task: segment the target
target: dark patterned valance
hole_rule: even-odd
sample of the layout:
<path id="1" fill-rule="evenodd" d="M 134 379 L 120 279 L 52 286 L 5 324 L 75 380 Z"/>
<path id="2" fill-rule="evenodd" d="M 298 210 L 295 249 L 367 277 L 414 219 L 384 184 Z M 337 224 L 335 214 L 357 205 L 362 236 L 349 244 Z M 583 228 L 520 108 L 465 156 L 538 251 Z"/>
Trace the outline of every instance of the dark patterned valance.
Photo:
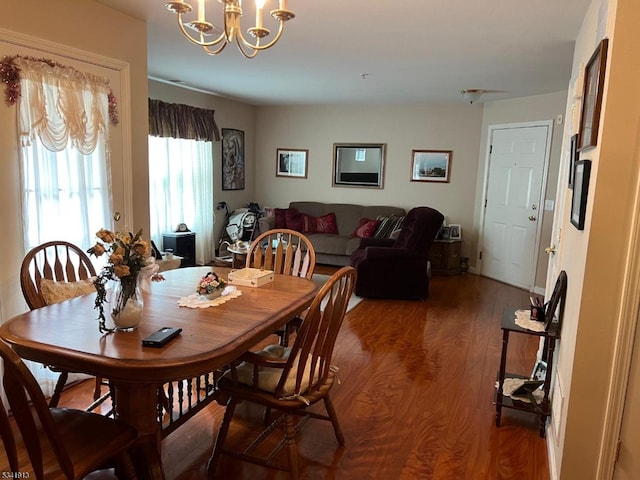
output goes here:
<path id="1" fill-rule="evenodd" d="M 215 111 L 190 106 L 181 104 L 173 104 L 167 103 L 157 100 L 149 99 L 149 135 L 163 137 L 168 137 L 206 141 L 220 141 L 220 134 L 214 118 Z"/>

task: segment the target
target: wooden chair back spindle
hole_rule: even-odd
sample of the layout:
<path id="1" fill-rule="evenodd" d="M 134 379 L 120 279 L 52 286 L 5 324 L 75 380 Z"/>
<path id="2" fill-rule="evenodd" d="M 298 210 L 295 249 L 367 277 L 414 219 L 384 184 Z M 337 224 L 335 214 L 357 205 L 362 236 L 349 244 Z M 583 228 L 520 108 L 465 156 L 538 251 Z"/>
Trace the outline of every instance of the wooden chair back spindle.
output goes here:
<path id="1" fill-rule="evenodd" d="M 254 240 L 249 248 L 247 256 L 246 267 L 273 270 L 275 273 L 294 276 L 298 276 L 310 279 L 315 268 L 315 251 L 311 243 L 306 236 L 296 231 L 288 229 L 274 229 L 263 233 Z"/>
<path id="2" fill-rule="evenodd" d="M 46 278 L 53 281 L 66 282 L 74 282 L 88 279 L 96 274 L 96 270 L 87 254 L 78 247 L 66 241 L 51 241 L 35 247 L 28 252 L 23 260 L 20 273 L 20 281 L 23 294 L 28 306 L 32 310 L 43 307 L 46 303 L 40 289 L 41 279 Z"/>

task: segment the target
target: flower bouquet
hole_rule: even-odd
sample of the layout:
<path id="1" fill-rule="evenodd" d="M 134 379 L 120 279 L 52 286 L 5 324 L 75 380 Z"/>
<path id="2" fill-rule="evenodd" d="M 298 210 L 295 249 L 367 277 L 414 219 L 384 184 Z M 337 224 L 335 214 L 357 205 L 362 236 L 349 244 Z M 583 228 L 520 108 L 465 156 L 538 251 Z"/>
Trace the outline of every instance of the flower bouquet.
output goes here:
<path id="1" fill-rule="evenodd" d="M 222 294 L 222 292 L 226 286 L 226 281 L 221 278 L 214 272 L 209 272 L 201 278 L 196 288 L 196 293 L 207 298 L 212 299 L 216 298 Z"/>
<path id="2" fill-rule="evenodd" d="M 109 252 L 107 263 L 99 274 L 94 282 L 97 292 L 94 309 L 98 310 L 99 328 L 100 332 L 110 332 L 114 330 L 105 326 L 104 303 L 108 302 L 106 286 L 109 281 L 116 281 L 111 296 L 112 309 L 111 314 L 116 326 L 116 330 L 131 331 L 137 328 L 142 312 L 143 300 L 138 283 L 139 273 L 147 264 L 150 253 L 150 247 L 148 242 L 141 239 L 142 229 L 134 235 L 127 232 L 116 233 L 102 228 L 96 235 L 100 241 L 86 251 L 98 257 Z"/>

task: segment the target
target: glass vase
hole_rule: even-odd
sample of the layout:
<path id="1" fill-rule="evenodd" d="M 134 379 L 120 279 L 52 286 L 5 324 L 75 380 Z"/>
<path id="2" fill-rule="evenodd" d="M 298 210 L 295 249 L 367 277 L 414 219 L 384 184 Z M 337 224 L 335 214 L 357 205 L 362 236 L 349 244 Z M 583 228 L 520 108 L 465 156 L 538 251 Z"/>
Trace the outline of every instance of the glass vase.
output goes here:
<path id="1" fill-rule="evenodd" d="M 137 276 L 133 277 L 123 277 L 115 282 L 112 294 L 112 306 L 111 315 L 117 331 L 130 332 L 135 330 L 138 326 L 143 312 L 144 304 L 141 290 Z"/>

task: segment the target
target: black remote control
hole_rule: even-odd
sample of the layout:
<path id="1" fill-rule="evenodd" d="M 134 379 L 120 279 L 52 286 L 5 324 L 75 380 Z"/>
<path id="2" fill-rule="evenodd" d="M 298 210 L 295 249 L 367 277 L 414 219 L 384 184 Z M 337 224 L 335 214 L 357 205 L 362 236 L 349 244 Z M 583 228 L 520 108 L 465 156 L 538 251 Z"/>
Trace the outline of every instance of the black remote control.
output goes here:
<path id="1" fill-rule="evenodd" d="M 182 329 L 173 327 L 163 327 L 151 335 L 147 337 L 142 340 L 142 345 L 148 347 L 154 347 L 158 348 L 163 346 L 171 340 L 181 333 Z"/>

